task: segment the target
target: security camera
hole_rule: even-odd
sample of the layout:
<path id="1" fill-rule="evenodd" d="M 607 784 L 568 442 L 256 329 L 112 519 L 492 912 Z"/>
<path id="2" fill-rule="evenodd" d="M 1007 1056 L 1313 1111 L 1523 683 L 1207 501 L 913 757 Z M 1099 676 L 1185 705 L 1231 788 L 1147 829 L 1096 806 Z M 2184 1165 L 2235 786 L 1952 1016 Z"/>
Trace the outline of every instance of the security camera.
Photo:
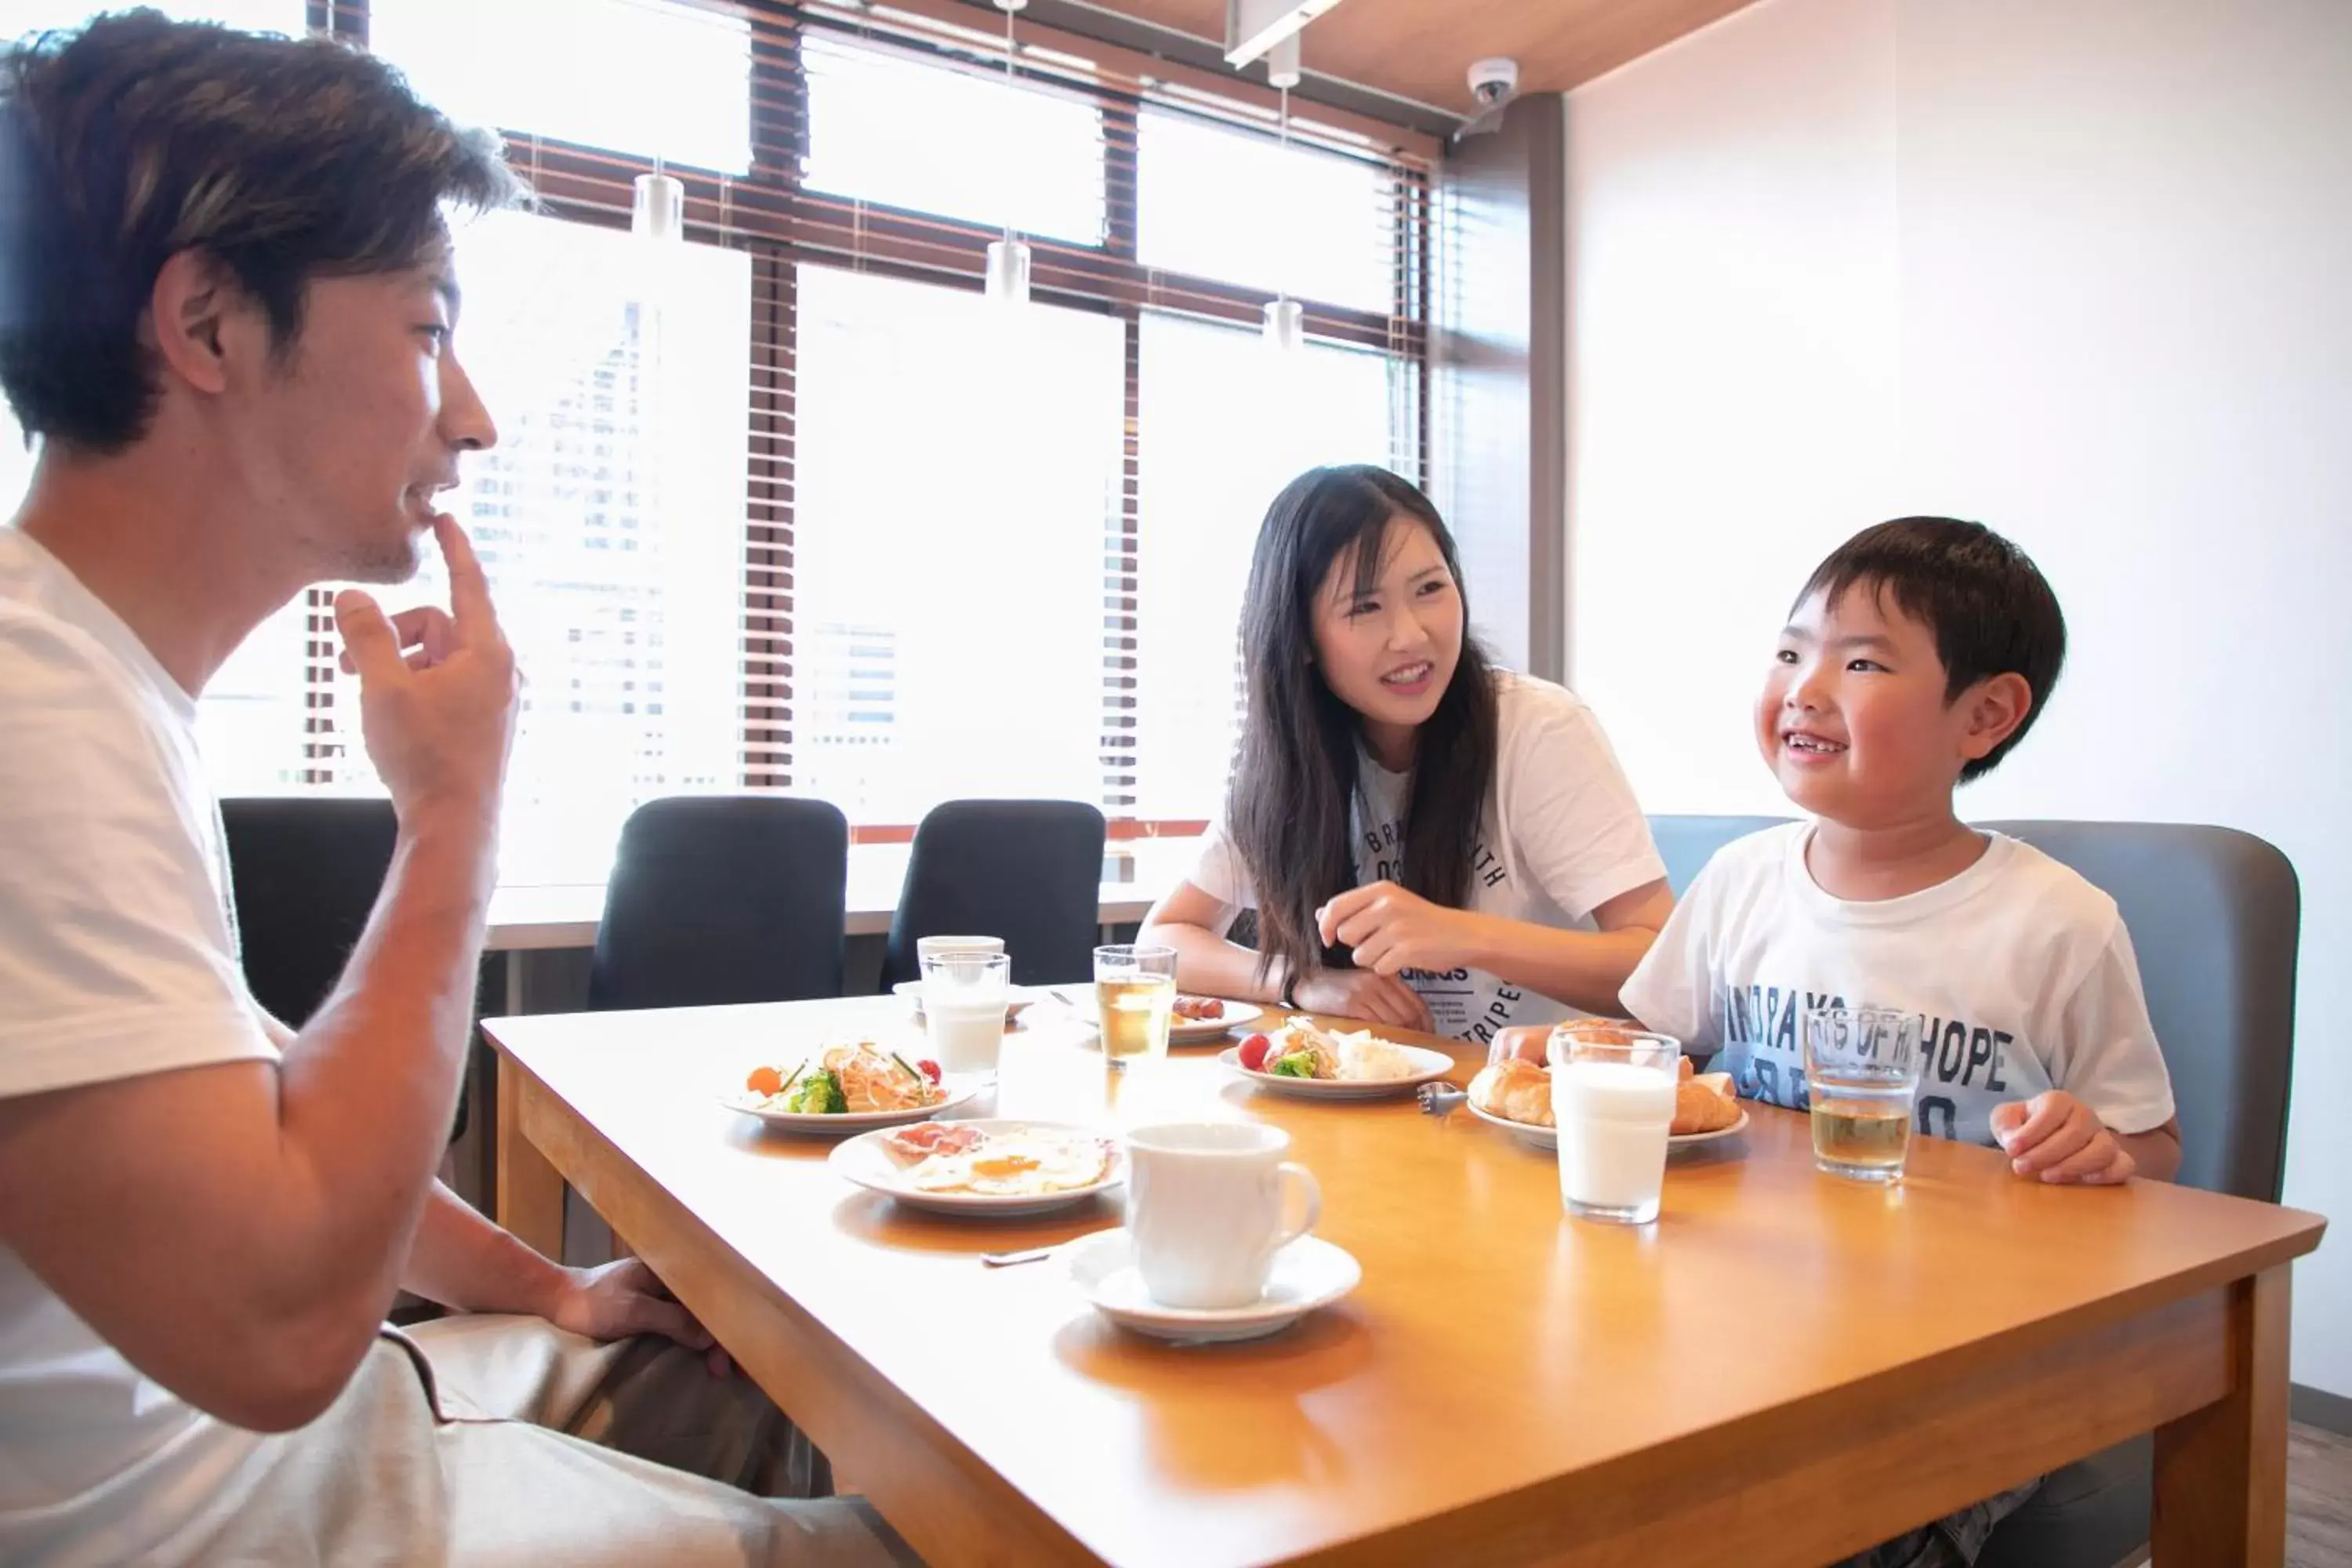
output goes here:
<path id="1" fill-rule="evenodd" d="M 1476 101 L 1483 107 L 1492 107 L 1508 100 L 1517 89 L 1519 72 L 1516 60 L 1508 58 L 1492 58 L 1478 60 L 1470 66 L 1467 74 L 1468 84 Z"/>

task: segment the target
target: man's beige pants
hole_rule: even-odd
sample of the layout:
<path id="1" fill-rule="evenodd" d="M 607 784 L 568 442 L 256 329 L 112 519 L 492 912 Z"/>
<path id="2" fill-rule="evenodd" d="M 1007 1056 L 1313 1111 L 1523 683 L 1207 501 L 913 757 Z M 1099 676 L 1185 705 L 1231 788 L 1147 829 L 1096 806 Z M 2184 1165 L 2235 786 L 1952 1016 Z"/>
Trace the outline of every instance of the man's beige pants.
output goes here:
<path id="1" fill-rule="evenodd" d="M 919 1560 L 863 1501 L 811 1497 L 831 1488 L 823 1459 L 748 1378 L 711 1378 L 701 1354 L 651 1338 L 601 1345 L 530 1318 L 467 1316 L 423 1324 L 404 1335 L 386 1330 L 328 1414 L 294 1436 L 260 1490 L 206 1547 L 201 1563 L 406 1568 L 415 1565 L 749 1565 L 752 1568 L 897 1568 Z"/>

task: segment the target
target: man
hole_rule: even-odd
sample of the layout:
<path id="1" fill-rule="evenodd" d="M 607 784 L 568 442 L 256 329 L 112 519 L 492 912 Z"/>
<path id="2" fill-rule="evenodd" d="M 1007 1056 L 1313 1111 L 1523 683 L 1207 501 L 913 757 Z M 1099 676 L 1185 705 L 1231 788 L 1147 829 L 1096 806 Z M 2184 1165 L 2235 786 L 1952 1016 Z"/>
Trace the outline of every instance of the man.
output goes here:
<path id="1" fill-rule="evenodd" d="M 776 1413 L 698 1365 L 709 1339 L 634 1260 L 587 1274 L 562 1269 L 490 1225 L 434 1182 L 466 1051 L 499 796 L 517 703 L 516 671 L 467 536 L 431 500 L 496 433 L 454 352 L 459 304 L 443 207 L 500 205 L 516 191 L 492 144 L 457 132 L 376 61 L 328 43 L 255 38 L 136 12 L 0 58 L 0 385 L 42 452 L 16 526 L 0 535 L 0 1562 L 25 1563 L 856 1563 L 905 1561 L 903 1545 L 860 1503 L 772 1501 L 530 1424 L 569 1425 L 775 1487 Z M 399 841 L 380 901 L 336 991 L 298 1033 L 260 1013 L 240 979 L 216 809 L 194 750 L 195 696 L 257 623 L 314 581 L 406 579 L 429 531 L 448 563 L 452 606 L 387 616 L 360 591 L 336 602 L 366 744 L 398 810 Z M 379 1325 L 400 1287 L 467 1311 L 530 1316 L 457 1319 L 402 1339 Z"/>

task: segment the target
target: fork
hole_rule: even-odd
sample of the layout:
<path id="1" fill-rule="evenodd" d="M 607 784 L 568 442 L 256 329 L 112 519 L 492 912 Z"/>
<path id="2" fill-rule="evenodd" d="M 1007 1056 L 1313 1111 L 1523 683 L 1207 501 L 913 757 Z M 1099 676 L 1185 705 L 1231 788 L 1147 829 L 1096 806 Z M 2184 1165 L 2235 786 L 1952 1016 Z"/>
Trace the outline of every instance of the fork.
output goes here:
<path id="1" fill-rule="evenodd" d="M 1433 1081 L 1421 1086 L 1415 1093 L 1423 1112 L 1434 1117 L 1444 1117 L 1467 1099 L 1465 1090 L 1442 1081 Z"/>

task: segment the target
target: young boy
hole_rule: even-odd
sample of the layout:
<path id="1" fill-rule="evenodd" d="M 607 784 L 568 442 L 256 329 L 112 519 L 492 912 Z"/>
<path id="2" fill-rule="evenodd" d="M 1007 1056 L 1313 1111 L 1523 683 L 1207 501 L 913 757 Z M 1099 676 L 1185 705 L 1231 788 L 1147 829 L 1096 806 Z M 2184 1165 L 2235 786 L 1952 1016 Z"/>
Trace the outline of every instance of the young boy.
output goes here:
<path id="1" fill-rule="evenodd" d="M 1706 867 L 1621 994 L 1628 1011 L 1701 1057 L 1721 1051 L 1744 1097 L 1805 1109 L 1801 1011 L 1832 1002 L 1906 1008 L 1921 1015 L 1923 1075 L 1916 1110 L 1921 1132 L 2001 1147 L 2019 1175 L 2050 1182 L 2104 1183 L 2173 1174 L 2180 1154 L 2168 1075 L 2153 1036 L 2128 936 L 2113 900 L 2069 868 L 2020 841 L 1967 827 L 1954 813 L 1953 789 L 1989 772 L 2018 743 L 2046 703 L 2064 658 L 2064 620 L 2049 585 L 2021 551 L 1978 523 L 1913 517 L 1866 529 L 1824 560 L 1805 586 L 1779 640 L 1756 711 L 1757 742 L 1790 799 L 1816 820 L 1768 830 L 1727 847 Z"/>
<path id="2" fill-rule="evenodd" d="M 1833 1002 L 1907 1009 L 1921 1016 L 1920 1131 L 2001 1148 L 2018 1176 L 2051 1183 L 2107 1184 L 2174 1173 L 2180 1152 L 2168 1076 L 2152 1032 L 2128 936 L 2113 900 L 2074 872 L 2021 841 L 1969 828 L 1954 812 L 1954 788 L 1996 767 L 2045 706 L 2063 662 L 2064 621 L 2051 588 L 2021 551 L 1978 523 L 1910 517 L 1864 530 L 1824 561 L 1803 588 L 1779 640 L 1756 710 L 1757 742 L 1790 800 L 1815 819 L 1762 831 L 1725 847 L 1702 872 L 1621 994 L 1627 1011 L 1701 1057 L 1722 1052 L 1743 1096 L 1798 1110 L 1807 1106 L 1801 1014 Z M 1942 1568 L 1973 1563 L 1995 1525 L 2032 1493 L 2032 1482 L 1853 1559 L 1867 1568 Z"/>

